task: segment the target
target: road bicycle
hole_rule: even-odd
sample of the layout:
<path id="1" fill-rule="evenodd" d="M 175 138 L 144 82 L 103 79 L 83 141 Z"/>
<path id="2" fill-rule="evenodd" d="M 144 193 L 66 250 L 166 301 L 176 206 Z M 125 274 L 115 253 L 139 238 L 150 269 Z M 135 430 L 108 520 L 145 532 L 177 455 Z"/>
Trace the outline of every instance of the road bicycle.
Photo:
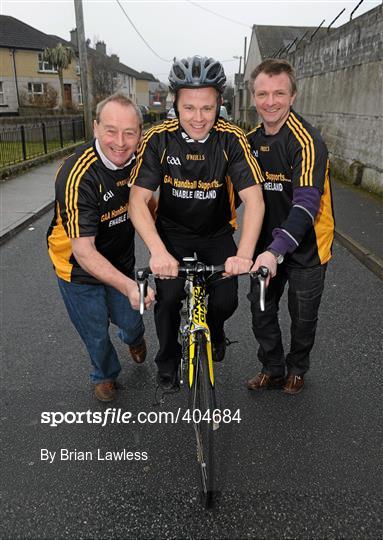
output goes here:
<path id="1" fill-rule="evenodd" d="M 209 266 L 199 261 L 194 257 L 188 257 L 183 259 L 184 266 L 179 267 L 178 277 L 185 279 L 186 305 L 186 312 L 180 327 L 180 338 L 182 349 L 179 371 L 179 379 L 181 386 L 187 386 L 189 393 L 189 417 L 194 427 L 197 446 L 197 460 L 200 471 L 201 491 L 202 504 L 207 508 L 211 508 L 214 500 L 215 481 L 214 468 L 214 433 L 219 428 L 223 418 L 222 411 L 217 408 L 215 389 L 215 380 L 211 338 L 209 328 L 207 324 L 207 308 L 208 286 L 226 277 L 221 275 L 224 271 L 224 265 L 214 266 Z M 139 286 L 140 298 L 140 314 L 144 312 L 144 299 L 146 295 L 149 276 L 159 277 L 152 273 L 149 267 L 136 269 L 136 280 Z M 258 271 L 239 275 L 249 275 L 253 279 L 258 279 L 260 284 L 260 309 L 264 311 L 265 295 L 265 283 L 269 270 L 265 267 L 260 267 Z"/>

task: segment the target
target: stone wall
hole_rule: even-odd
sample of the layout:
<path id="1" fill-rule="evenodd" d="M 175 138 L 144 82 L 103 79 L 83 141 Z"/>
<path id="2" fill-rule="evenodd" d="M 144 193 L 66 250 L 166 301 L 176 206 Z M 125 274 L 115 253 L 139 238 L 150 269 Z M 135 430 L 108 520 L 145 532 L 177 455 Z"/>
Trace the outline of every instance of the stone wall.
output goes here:
<path id="1" fill-rule="evenodd" d="M 298 84 L 298 96 L 294 108 L 313 124 L 320 128 L 330 150 L 333 174 L 350 183 L 357 184 L 377 193 L 383 194 L 383 6 L 380 5 L 335 30 L 331 34 L 299 49 L 287 57 L 296 69 Z"/>

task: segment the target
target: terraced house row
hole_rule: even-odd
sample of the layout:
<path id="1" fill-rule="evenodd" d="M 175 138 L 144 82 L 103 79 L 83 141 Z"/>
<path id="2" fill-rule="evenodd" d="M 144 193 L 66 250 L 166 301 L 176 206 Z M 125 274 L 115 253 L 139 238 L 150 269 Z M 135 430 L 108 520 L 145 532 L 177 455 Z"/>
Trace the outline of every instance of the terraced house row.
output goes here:
<path id="1" fill-rule="evenodd" d="M 71 31 L 69 41 L 58 36 L 46 34 L 11 16 L 0 15 L 0 116 L 21 115 L 37 109 L 64 109 L 69 112 L 80 111 L 83 103 L 81 88 L 76 29 Z M 105 42 L 99 41 L 91 48 L 89 39 L 87 44 L 90 86 L 95 103 L 105 96 L 118 90 L 122 91 L 139 105 L 148 107 L 155 101 L 161 100 L 165 106 L 167 88 L 150 73 L 135 70 L 121 63 L 117 55 L 107 55 Z M 62 92 L 56 67 L 44 59 L 44 49 L 54 49 L 58 43 L 73 50 L 74 58 L 63 72 L 63 92 Z"/>

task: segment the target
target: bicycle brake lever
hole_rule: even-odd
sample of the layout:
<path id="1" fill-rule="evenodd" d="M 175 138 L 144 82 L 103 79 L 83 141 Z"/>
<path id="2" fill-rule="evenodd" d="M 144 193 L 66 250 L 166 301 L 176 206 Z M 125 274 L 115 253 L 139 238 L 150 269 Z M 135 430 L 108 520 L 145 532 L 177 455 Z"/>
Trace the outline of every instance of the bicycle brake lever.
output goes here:
<path id="1" fill-rule="evenodd" d="M 147 269 L 136 270 L 136 280 L 138 284 L 139 292 L 139 311 L 142 316 L 145 310 L 145 305 L 144 301 L 147 294 L 148 283 L 147 274 Z"/>
<path id="2" fill-rule="evenodd" d="M 143 280 L 138 282 L 139 292 L 139 311 L 142 316 L 145 310 L 145 305 L 144 301 L 147 294 L 147 289 L 148 285 L 147 280 Z"/>
<path id="3" fill-rule="evenodd" d="M 268 277 L 269 273 L 269 271 L 267 267 L 261 266 L 258 270 L 258 278 L 260 286 L 260 307 L 261 311 L 265 311 L 265 305 L 266 285 L 266 278 Z"/>

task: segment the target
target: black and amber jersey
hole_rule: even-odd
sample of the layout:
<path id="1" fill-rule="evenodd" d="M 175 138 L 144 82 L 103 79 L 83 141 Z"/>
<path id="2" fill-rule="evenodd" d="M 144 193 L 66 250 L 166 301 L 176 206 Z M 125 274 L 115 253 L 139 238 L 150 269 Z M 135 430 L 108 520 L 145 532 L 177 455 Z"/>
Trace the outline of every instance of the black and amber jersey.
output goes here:
<path id="1" fill-rule="evenodd" d="M 257 246 L 257 254 L 265 249 L 273 242 L 275 231 L 282 232 L 292 247 L 286 254 L 285 260 L 288 265 L 308 267 L 326 263 L 330 259 L 334 233 L 334 223 L 329 175 L 328 151 L 319 131 L 308 123 L 299 115 L 291 110 L 285 123 L 276 135 L 266 135 L 262 124 L 258 126 L 247 135 L 253 154 L 257 157 L 264 176 L 263 190 L 265 202 L 265 215 L 261 233 Z M 313 188 L 318 195 L 318 203 L 314 213 L 310 210 L 310 196 L 315 195 Z M 309 202 L 306 206 L 305 199 Z"/>
<path id="2" fill-rule="evenodd" d="M 131 175 L 131 183 L 154 191 L 160 186 L 160 194 L 157 215 L 157 228 L 167 229 L 200 235 L 212 235 L 228 228 L 236 228 L 236 208 L 235 200 L 237 192 L 261 182 L 262 176 L 259 165 L 252 155 L 246 138 L 241 129 L 221 119 L 216 122 L 205 142 L 188 141 L 187 136 L 180 127 L 178 119 L 173 119 L 153 127 L 145 135 L 137 153 L 137 160 Z"/>
<path id="3" fill-rule="evenodd" d="M 134 229 L 128 215 L 128 206 L 129 190 L 128 181 L 132 166 L 128 165 L 122 169 L 110 170 L 103 163 L 97 153 L 94 143 L 80 146 L 76 152 L 65 160 L 58 171 L 55 184 L 55 209 L 53 219 L 47 233 L 48 250 L 57 275 L 64 280 L 79 283 L 99 283 L 96 279 L 81 268 L 73 255 L 71 247 L 71 239 L 82 237 L 94 237 L 97 250 L 119 270 L 126 275 L 131 274 L 134 266 Z"/>

